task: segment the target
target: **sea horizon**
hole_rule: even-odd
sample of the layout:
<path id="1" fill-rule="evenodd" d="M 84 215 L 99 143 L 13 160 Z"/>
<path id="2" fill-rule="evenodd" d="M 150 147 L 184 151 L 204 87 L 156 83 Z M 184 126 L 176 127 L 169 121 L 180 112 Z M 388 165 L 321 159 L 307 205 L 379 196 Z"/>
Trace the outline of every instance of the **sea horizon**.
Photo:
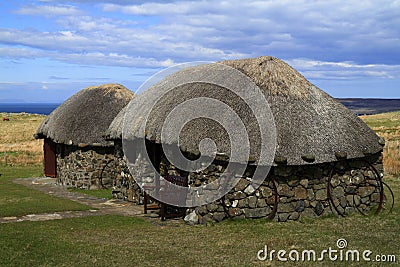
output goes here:
<path id="1" fill-rule="evenodd" d="M 33 114 L 37 114 L 48 115 L 60 105 L 62 103 L 34 103 L 25 102 L 21 103 L 0 103 L 0 112 L 11 113 L 24 113 L 22 112 Z"/>
<path id="2" fill-rule="evenodd" d="M 350 97 L 346 98 L 334 98 L 358 115 L 363 114 L 369 115 L 374 114 L 387 112 L 400 110 L 400 98 L 361 98 Z M 54 103 L 22 102 L 8 102 L 10 103 L 0 101 L 0 112 L 7 113 L 22 113 L 39 114 L 48 115 L 60 105 L 63 103 Z"/>

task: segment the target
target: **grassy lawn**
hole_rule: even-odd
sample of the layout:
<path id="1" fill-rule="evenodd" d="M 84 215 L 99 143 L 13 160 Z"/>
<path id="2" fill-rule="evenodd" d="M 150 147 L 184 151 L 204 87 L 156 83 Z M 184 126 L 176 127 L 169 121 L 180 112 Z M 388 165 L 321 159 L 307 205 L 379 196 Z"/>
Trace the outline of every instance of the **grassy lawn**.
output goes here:
<path id="1" fill-rule="evenodd" d="M 241 266 L 264 265 L 272 262 L 258 262 L 256 253 L 266 245 L 272 250 L 287 250 L 296 249 L 300 251 L 313 249 L 319 254 L 323 249 L 336 248 L 336 241 L 340 238 L 345 238 L 348 243 L 347 249 L 371 250 L 374 256 L 378 254 L 394 254 L 400 261 L 400 244 L 398 236 L 400 232 L 400 199 L 396 198 L 397 204 L 392 214 L 384 214 L 376 216 L 368 216 L 354 215 L 344 218 L 331 217 L 281 223 L 258 220 L 226 221 L 221 223 L 204 226 L 169 225 L 164 226 L 159 223 L 149 223 L 141 219 L 117 216 L 107 216 L 40 222 L 26 222 L 0 225 L 0 244 L 1 248 L 0 265 L 29 266 L 47 265 L 66 266 L 221 266 Z M 386 179 L 395 190 L 395 196 L 399 196 L 400 178 Z M 331 262 L 327 258 L 322 262 L 312 263 L 320 266 L 343 266 L 344 262 Z M 365 266 L 365 262 L 347 262 L 346 265 Z M 276 257 L 271 266 L 281 266 L 283 262 L 277 262 Z M 310 266 L 312 262 L 300 262 L 298 266 Z M 367 266 L 383 266 L 375 262 Z"/>
<path id="2" fill-rule="evenodd" d="M 35 190 L 30 189 L 24 186 L 15 184 L 11 181 L 15 178 L 28 177 L 38 177 L 42 175 L 42 165 L 33 165 L 13 166 L 0 164 L 0 172 L 2 175 L 0 178 L 0 217 L 15 216 L 59 211 L 78 210 L 86 210 L 91 208 L 69 200 L 62 199 L 45 194 Z"/>

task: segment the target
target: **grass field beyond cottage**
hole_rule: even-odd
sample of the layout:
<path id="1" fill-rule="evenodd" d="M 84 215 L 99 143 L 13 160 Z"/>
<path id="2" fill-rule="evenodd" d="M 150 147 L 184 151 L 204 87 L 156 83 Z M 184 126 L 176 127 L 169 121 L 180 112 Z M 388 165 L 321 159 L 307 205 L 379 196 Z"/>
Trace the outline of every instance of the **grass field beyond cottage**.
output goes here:
<path id="1" fill-rule="evenodd" d="M 318 253 L 325 249 L 337 249 L 336 242 L 340 237 L 347 240 L 347 249 L 363 251 L 372 250 L 371 257 L 395 255 L 397 263 L 370 262 L 367 266 L 396 266 L 400 260 L 400 167 L 399 163 L 400 119 L 400 112 L 391 113 L 362 117 L 379 135 L 383 135 L 387 142 L 385 149 L 385 170 L 393 174 L 386 174 L 385 180 L 394 191 L 396 203 L 392 213 L 388 214 L 386 209 L 381 215 L 362 216 L 355 214 L 345 218 L 329 217 L 280 223 L 270 222 L 264 219 L 252 220 L 225 221 L 221 223 L 196 226 L 189 226 L 181 224 L 164 224 L 157 220 L 147 221 L 143 219 L 110 215 L 41 222 L 27 222 L 0 224 L 0 266 L 185 266 L 283 266 L 278 260 L 262 262 L 257 259 L 257 252 L 267 245 L 269 250 L 314 250 Z M 67 210 L 82 210 L 90 208 L 68 200 L 58 199 L 13 183 L 12 179 L 20 177 L 34 177 L 42 175 L 42 140 L 36 141 L 32 136 L 44 116 L 24 114 L 20 115 L 0 114 L 8 117 L 11 121 L 0 121 L 0 154 L 1 158 L 0 171 L 0 217 Z M 341 266 L 345 265 L 366 266 L 365 262 L 350 262 L 330 261 L 327 257 L 321 262 L 296 262 L 297 266 Z M 287 266 L 295 265 L 289 262 Z"/>

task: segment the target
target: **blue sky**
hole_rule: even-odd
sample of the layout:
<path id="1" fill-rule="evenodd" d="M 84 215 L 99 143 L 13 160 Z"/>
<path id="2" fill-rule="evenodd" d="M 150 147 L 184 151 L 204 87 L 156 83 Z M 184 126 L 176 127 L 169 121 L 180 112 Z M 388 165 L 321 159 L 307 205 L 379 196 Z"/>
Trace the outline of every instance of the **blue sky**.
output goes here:
<path id="1" fill-rule="evenodd" d="M 0 1 L 2 18 L 0 22 L 0 101 L 51 102 L 62 102 L 76 92 L 90 85 L 115 82 L 120 83 L 135 91 L 143 81 L 160 70 L 173 64 L 194 61 L 213 61 L 269 55 L 283 59 L 316 85 L 335 97 L 361 97 L 400 98 L 400 1 L 348 1 L 292 1 L 286 0 L 252 1 L 235 0 L 227 1 L 182 1 L 74 0 L 68 1 L 58 0 Z"/>

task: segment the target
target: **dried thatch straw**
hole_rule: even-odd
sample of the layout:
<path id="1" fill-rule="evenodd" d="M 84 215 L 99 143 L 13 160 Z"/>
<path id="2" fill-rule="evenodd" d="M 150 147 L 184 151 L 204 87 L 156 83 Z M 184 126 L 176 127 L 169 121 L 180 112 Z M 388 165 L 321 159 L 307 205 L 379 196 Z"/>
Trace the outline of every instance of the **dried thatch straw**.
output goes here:
<path id="1" fill-rule="evenodd" d="M 305 79 L 301 74 L 284 62 L 276 58 L 270 57 L 261 57 L 249 59 L 224 61 L 219 62 L 240 71 L 252 80 L 261 90 L 267 100 L 273 114 L 277 133 L 277 144 L 276 157 L 278 163 L 285 163 L 289 165 L 300 165 L 335 161 L 339 158 L 361 158 L 368 154 L 376 153 L 382 150 L 378 136 L 362 121 L 348 109 L 324 92 Z M 205 77 L 224 79 L 215 67 L 217 63 L 188 68 L 171 75 L 134 99 L 137 108 L 134 112 L 135 123 L 129 134 L 135 138 L 145 138 L 156 143 L 161 143 L 161 131 L 163 123 L 170 112 L 178 105 L 190 99 L 205 97 L 217 99 L 231 107 L 243 122 L 248 132 L 250 144 L 250 158 L 260 162 L 259 153 L 261 144 L 260 135 L 260 127 L 270 127 L 270 125 L 258 125 L 253 112 L 260 110 L 252 110 L 236 95 L 227 89 L 213 84 L 201 82 L 190 83 L 187 81 L 199 81 Z M 200 140 L 207 138 L 214 140 L 220 153 L 230 154 L 230 145 L 228 135 L 220 125 L 211 119 L 199 118 L 185 125 L 180 134 L 179 146 L 182 150 L 195 154 L 199 153 L 198 145 Z M 122 124 L 123 115 L 121 114 L 109 130 L 113 138 L 121 138 Z M 143 123 L 144 117 L 143 111 L 145 107 L 151 104 L 154 95 L 163 94 L 161 99 L 154 106 L 146 123 Z M 245 86 L 249 83 L 242 82 L 240 77 L 228 77 L 237 84 Z M 167 93 L 163 90 L 172 84 L 181 84 Z M 202 109 L 201 105 L 193 107 L 186 112 Z M 171 142 L 167 137 L 163 143 Z M 220 114 L 221 118 L 228 115 Z"/>
<path id="2" fill-rule="evenodd" d="M 122 108 L 126 106 L 133 97 L 133 93 L 122 85 L 118 84 L 105 84 L 103 85 L 89 87 L 78 92 L 63 103 L 47 117 L 39 127 L 35 135 L 36 138 L 49 138 L 58 143 L 73 145 L 95 145 L 108 146 L 113 144 L 103 139 L 103 135 L 116 115 L 120 112 Z"/>

